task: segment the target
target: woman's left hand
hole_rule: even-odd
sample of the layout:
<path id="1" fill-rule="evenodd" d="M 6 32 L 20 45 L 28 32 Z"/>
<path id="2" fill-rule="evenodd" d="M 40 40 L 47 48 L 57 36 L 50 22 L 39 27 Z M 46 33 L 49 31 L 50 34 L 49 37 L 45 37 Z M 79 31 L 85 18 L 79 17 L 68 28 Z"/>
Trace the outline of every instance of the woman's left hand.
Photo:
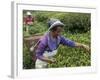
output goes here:
<path id="1" fill-rule="evenodd" d="M 89 46 L 83 44 L 83 48 L 90 53 L 91 50 L 90 50 Z"/>
<path id="2" fill-rule="evenodd" d="M 83 48 L 90 53 L 91 49 L 89 48 L 90 47 L 84 44 L 78 43 L 76 41 L 75 45 L 76 47 L 80 47 Z"/>

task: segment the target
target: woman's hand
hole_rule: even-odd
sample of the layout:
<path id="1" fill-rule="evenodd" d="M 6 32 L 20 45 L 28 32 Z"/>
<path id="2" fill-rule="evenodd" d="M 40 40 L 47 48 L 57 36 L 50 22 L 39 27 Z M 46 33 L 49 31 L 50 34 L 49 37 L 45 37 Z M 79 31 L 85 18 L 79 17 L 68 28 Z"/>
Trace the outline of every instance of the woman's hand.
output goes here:
<path id="1" fill-rule="evenodd" d="M 89 46 L 88 46 L 84 44 L 78 43 L 76 41 L 75 46 L 78 47 L 83 48 L 90 53 L 91 50 L 90 50 Z"/>
<path id="2" fill-rule="evenodd" d="M 51 63 L 56 63 L 56 59 L 54 58 L 50 59 L 51 61 Z"/>
<path id="3" fill-rule="evenodd" d="M 83 44 L 83 48 L 87 51 L 90 52 L 91 51 L 89 47 L 89 46 Z"/>
<path id="4" fill-rule="evenodd" d="M 51 64 L 51 63 L 55 63 L 56 61 L 57 60 L 53 58 L 49 59 L 48 57 L 40 56 L 39 59 L 41 59 L 41 60 Z"/>

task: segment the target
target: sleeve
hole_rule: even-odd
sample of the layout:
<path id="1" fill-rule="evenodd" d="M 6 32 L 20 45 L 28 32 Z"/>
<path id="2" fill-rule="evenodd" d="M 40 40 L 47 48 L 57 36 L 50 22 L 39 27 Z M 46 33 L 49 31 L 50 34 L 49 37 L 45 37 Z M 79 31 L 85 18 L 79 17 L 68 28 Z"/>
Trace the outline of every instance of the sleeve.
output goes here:
<path id="1" fill-rule="evenodd" d="M 62 36 L 61 37 L 60 44 L 61 44 L 71 47 L 75 47 L 75 42 L 69 39 Z"/>
<path id="2" fill-rule="evenodd" d="M 39 43 L 37 48 L 35 52 L 36 53 L 36 57 L 40 59 L 42 58 L 40 57 L 42 57 L 47 45 L 47 40 L 44 39 L 39 41 L 41 42 Z"/>

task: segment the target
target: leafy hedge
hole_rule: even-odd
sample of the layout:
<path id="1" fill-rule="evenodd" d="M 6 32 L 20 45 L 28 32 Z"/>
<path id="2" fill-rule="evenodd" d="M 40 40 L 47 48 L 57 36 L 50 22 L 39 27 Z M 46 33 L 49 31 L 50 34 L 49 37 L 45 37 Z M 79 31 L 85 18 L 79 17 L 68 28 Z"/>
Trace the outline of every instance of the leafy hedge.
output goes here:
<path id="1" fill-rule="evenodd" d="M 56 12 L 44 12 L 40 11 L 42 12 L 36 12 L 36 17 L 38 22 L 42 22 L 46 24 L 49 19 L 52 18 L 56 18 L 62 21 L 65 25 L 64 29 L 65 31 L 69 31 L 73 33 L 75 33 L 80 32 L 78 33 L 86 32 L 90 30 L 91 22 L 91 14 L 89 13 L 68 13 L 62 12 L 64 13 L 58 12 L 60 13 Z"/>

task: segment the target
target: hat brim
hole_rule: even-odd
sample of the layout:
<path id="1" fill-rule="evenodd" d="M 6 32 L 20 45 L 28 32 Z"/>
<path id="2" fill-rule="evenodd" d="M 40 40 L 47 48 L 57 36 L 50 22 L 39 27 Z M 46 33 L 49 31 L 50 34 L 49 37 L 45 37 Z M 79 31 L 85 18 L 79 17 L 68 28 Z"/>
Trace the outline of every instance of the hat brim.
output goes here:
<path id="1" fill-rule="evenodd" d="M 64 27 L 64 24 L 60 22 L 61 23 L 52 24 L 49 29 L 50 30 L 55 27 L 59 26 Z"/>

